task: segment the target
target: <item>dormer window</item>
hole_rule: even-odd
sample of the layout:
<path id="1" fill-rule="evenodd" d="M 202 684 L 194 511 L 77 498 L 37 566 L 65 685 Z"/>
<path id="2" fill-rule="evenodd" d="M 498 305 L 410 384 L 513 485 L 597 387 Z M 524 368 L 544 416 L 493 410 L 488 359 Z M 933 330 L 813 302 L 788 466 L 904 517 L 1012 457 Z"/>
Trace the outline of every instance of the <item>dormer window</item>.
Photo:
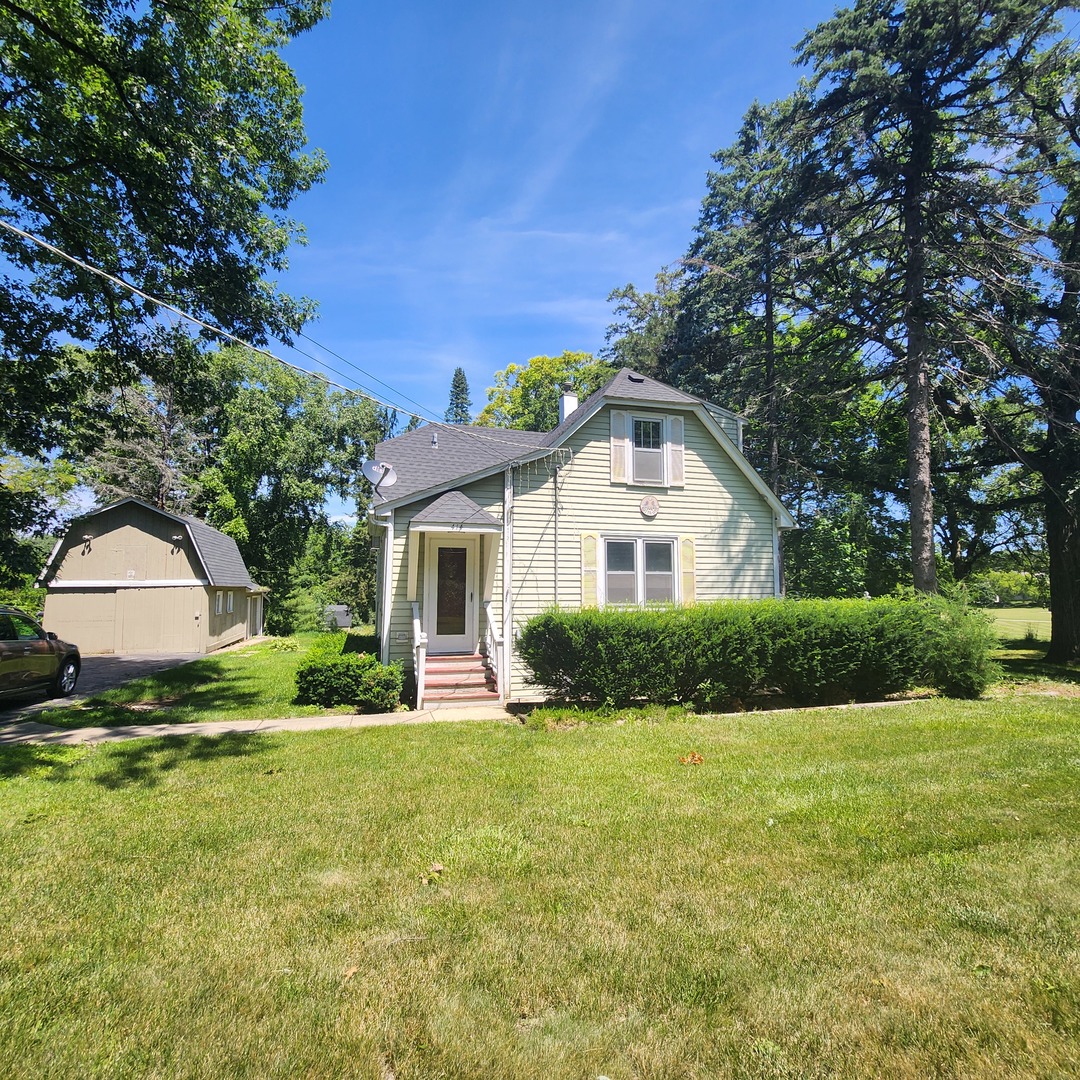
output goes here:
<path id="1" fill-rule="evenodd" d="M 658 419 L 643 419 L 634 417 L 633 422 L 633 477 L 635 483 L 654 484 L 661 485 L 665 482 L 663 421 Z"/>
<path id="2" fill-rule="evenodd" d="M 610 413 L 611 449 L 611 479 L 613 483 L 650 487 L 682 487 L 684 483 L 684 418 L 679 414 L 661 415 L 655 413 L 633 412 L 613 408 Z"/>

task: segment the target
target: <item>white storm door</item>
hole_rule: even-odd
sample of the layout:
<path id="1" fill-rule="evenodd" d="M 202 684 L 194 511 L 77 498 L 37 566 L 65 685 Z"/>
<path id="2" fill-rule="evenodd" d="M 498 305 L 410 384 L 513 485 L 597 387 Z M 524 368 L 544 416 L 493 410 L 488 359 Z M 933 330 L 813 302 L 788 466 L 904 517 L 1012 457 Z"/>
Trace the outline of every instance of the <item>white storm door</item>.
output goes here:
<path id="1" fill-rule="evenodd" d="M 440 537 L 429 534 L 425 572 L 425 628 L 428 638 L 428 653 L 474 653 L 478 645 L 478 623 L 477 574 L 479 550 L 479 538 L 475 536 Z"/>

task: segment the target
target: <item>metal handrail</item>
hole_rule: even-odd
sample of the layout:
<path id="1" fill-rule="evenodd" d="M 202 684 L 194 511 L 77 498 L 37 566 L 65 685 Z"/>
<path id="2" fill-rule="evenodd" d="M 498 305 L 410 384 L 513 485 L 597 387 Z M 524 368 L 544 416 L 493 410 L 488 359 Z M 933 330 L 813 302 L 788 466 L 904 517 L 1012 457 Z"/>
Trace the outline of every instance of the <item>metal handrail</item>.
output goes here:
<path id="1" fill-rule="evenodd" d="M 418 601 L 411 601 L 412 615 L 412 629 L 414 661 L 414 670 L 417 698 L 416 706 L 418 710 L 422 709 L 425 690 L 425 673 L 428 638 L 421 626 L 420 615 L 420 606 Z"/>

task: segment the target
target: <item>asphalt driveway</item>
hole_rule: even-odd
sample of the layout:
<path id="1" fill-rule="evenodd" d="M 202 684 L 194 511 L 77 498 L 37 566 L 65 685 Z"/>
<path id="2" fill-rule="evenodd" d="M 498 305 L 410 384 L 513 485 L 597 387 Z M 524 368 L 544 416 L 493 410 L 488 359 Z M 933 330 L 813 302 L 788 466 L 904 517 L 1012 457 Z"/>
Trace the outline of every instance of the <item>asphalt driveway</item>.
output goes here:
<path id="1" fill-rule="evenodd" d="M 44 692 L 6 700 L 0 707 L 0 725 L 28 718 L 47 708 L 80 700 L 140 677 L 171 668 L 202 658 L 203 654 L 193 653 L 134 653 L 121 655 L 86 656 L 82 658 L 82 667 L 75 694 L 68 698 L 47 698 Z"/>

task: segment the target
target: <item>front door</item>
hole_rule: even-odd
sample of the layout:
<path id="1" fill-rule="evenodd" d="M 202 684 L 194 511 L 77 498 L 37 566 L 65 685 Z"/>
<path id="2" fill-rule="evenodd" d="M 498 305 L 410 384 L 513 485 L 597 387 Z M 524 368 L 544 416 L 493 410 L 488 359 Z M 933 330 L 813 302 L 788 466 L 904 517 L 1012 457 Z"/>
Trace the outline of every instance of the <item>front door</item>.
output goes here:
<path id="1" fill-rule="evenodd" d="M 438 537 L 429 535 L 427 561 L 425 569 L 425 619 L 429 653 L 474 653 L 478 644 L 477 570 L 480 540 L 476 536 Z"/>

